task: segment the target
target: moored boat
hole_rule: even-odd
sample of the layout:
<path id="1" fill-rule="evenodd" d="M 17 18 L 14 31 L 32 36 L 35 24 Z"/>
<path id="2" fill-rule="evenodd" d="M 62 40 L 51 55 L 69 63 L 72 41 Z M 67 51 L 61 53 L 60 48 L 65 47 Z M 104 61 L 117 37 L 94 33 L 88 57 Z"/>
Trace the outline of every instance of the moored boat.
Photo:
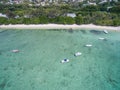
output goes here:
<path id="1" fill-rule="evenodd" d="M 104 40 L 106 38 L 99 37 L 99 40 Z"/>
<path id="2" fill-rule="evenodd" d="M 91 44 L 87 44 L 84 46 L 88 47 L 92 47 L 92 45 Z"/>
<path id="3" fill-rule="evenodd" d="M 65 63 L 69 62 L 69 59 L 65 59 L 61 60 L 61 63 Z"/>
<path id="4" fill-rule="evenodd" d="M 10 52 L 16 53 L 20 51 L 16 49 L 14 50 L 13 50 Z"/>
<path id="5" fill-rule="evenodd" d="M 83 53 L 80 52 L 78 52 L 73 55 L 75 56 L 79 56 Z"/>
<path id="6" fill-rule="evenodd" d="M 108 34 L 108 31 L 106 30 L 103 31 L 105 32 L 103 33 Z"/>

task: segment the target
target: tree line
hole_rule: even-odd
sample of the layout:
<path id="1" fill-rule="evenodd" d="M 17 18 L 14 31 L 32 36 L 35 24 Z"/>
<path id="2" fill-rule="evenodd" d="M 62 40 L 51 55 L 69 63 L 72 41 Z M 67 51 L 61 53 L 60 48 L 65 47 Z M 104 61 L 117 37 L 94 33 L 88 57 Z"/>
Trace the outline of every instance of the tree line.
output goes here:
<path id="1" fill-rule="evenodd" d="M 0 17 L 0 24 L 46 24 L 50 23 L 63 24 L 79 24 L 77 25 L 84 24 L 88 24 L 92 23 L 98 25 L 106 25 L 119 26 L 120 24 L 120 2 L 116 3 L 116 2 L 112 3 L 105 3 L 101 5 L 93 6 L 95 5 L 85 6 L 86 7 L 82 6 L 81 7 L 81 3 L 77 4 L 77 6 L 73 4 L 74 5 L 69 4 L 71 5 L 66 4 L 62 4 L 55 6 L 56 5 L 47 6 L 41 7 L 43 6 L 29 6 L 28 4 L 10 5 L 5 5 L 1 4 L 0 7 L 0 12 L 7 15 L 7 18 L 3 17 Z M 69 17 L 68 18 L 67 13 L 75 13 L 76 15 L 76 17 Z M 112 7 L 108 8 L 109 4 Z M 20 17 L 17 17 L 18 16 Z"/>

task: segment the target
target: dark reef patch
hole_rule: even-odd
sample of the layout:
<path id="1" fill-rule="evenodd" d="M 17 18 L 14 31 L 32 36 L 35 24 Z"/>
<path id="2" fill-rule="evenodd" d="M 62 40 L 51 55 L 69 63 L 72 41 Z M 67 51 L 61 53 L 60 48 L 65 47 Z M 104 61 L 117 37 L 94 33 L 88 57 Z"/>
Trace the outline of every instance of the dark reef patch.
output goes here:
<path id="1" fill-rule="evenodd" d="M 107 80 L 108 83 L 115 87 L 118 87 L 119 88 L 117 84 L 118 84 L 118 82 L 110 77 L 108 77 Z"/>
<path id="2" fill-rule="evenodd" d="M 86 31 L 86 30 L 79 30 L 84 34 L 88 33 Z"/>
<path id="3" fill-rule="evenodd" d="M 8 70 L 8 67 L 6 67 L 3 69 L 4 71 Z"/>
<path id="4" fill-rule="evenodd" d="M 1 33 L 3 33 L 9 30 L 3 30 L 1 31 L 0 32 Z"/>
<path id="5" fill-rule="evenodd" d="M 58 29 L 52 29 L 52 31 L 61 31 Z M 48 31 L 49 31 L 49 30 L 48 29 Z"/>
<path id="6" fill-rule="evenodd" d="M 68 30 L 67 30 L 69 33 L 73 33 L 75 31 L 71 28 Z"/>
<path id="7" fill-rule="evenodd" d="M 97 35 L 98 34 L 103 34 L 103 31 L 94 30 L 90 30 L 90 32 Z"/>
<path id="8" fill-rule="evenodd" d="M 7 81 L 5 80 L 1 82 L 0 85 L 0 89 L 3 90 L 6 85 Z"/>

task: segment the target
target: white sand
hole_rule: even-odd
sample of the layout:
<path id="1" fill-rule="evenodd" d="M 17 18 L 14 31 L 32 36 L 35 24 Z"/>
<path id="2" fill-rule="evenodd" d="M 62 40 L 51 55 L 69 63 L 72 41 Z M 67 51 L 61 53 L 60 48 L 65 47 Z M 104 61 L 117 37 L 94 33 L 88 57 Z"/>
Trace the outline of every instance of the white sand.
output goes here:
<path id="1" fill-rule="evenodd" d="M 120 26 L 116 27 L 108 26 L 98 26 L 93 24 L 79 25 L 75 25 L 77 24 L 70 25 L 56 24 L 36 24 L 38 25 L 33 24 L 27 25 L 23 24 L 19 24 L 13 25 L 9 24 L 11 25 L 0 25 L 0 28 L 3 29 L 71 29 L 69 28 L 76 29 L 89 29 L 87 30 L 92 29 L 96 30 L 94 29 L 101 30 L 105 30 L 103 29 L 107 30 L 111 30 L 120 31 Z"/>

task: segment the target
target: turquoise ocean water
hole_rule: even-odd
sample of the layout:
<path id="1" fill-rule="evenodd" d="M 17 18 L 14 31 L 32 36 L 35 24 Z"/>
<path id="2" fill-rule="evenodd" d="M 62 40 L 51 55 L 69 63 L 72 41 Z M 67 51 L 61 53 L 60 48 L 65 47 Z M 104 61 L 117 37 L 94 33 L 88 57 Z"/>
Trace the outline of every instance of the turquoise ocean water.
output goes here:
<path id="1" fill-rule="evenodd" d="M 70 30 L 0 30 L 0 90 L 120 90 L 120 32 L 115 32 L 109 31 L 108 35 L 101 31 L 89 30 L 91 31 L 79 30 L 74 31 Z M 67 63 L 60 63 L 60 61 L 65 58 L 69 58 L 67 59 L 71 60 Z M 83 54 L 81 56 L 75 57 L 73 53 L 80 52 Z M 10 52 L 15 49 L 17 49 L 21 52 L 15 53 Z M 86 44 L 91 44 L 94 46 L 90 47 L 85 47 Z M 107 39 L 104 40 L 99 40 L 99 37 L 103 37 Z"/>

